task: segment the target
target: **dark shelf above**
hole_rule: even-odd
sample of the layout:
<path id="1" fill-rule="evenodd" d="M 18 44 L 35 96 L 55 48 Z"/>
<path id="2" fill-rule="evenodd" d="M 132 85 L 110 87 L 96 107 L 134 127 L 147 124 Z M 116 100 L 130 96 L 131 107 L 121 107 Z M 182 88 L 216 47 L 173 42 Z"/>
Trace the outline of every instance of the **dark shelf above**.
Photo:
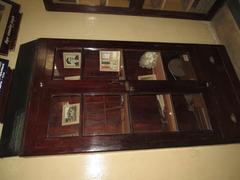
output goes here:
<path id="1" fill-rule="evenodd" d="M 73 12 L 89 13 L 112 14 L 122 15 L 145 16 L 157 17 L 176 18 L 184 19 L 205 20 L 211 20 L 220 7 L 225 3 L 225 0 L 210 0 L 207 5 L 205 0 L 157 0 L 153 1 L 147 0 L 119 0 L 115 1 L 111 0 L 107 1 L 101 0 L 91 0 L 88 5 L 86 1 L 82 2 L 77 0 L 43 0 L 46 10 L 50 11 Z"/>

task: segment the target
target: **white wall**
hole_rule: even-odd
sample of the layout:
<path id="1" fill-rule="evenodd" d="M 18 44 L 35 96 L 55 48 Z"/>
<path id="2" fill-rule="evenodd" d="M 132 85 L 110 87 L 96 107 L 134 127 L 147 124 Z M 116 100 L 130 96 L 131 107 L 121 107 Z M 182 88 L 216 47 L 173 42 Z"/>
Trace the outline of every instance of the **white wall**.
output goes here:
<path id="1" fill-rule="evenodd" d="M 19 158 L 19 157 L 0 159 L 0 180 L 67 180 L 118 180 L 122 179 L 127 180 L 195 180 L 240 180 L 240 173 L 239 169 L 240 165 L 240 145 L 224 145 L 222 146 L 211 146 L 187 148 L 173 148 L 149 150 L 86 154 L 52 156 Z M 211 26 L 207 22 L 184 20 L 158 18 L 123 16 L 103 15 L 72 13 L 50 12 L 45 12 L 42 0 L 14 0 L 22 5 L 22 10 L 24 14 L 18 39 L 16 51 L 11 53 L 9 56 L 11 67 L 14 67 L 18 50 L 20 44 L 42 37 L 68 38 L 87 39 L 102 39 L 140 41 L 174 42 L 195 43 L 208 43 L 213 44 L 217 42 Z"/>
<path id="2" fill-rule="evenodd" d="M 50 12 L 45 10 L 42 0 L 16 0 L 14 1 L 20 3 L 22 7 L 23 17 L 19 34 L 16 50 L 15 52 L 10 53 L 9 58 L 11 59 L 10 66 L 14 67 L 18 49 L 20 44 L 42 37 L 59 38 L 84 39 L 120 40 L 137 41 L 173 42 L 198 43 L 212 44 L 216 42 L 210 23 L 202 21 L 178 20 L 174 19 L 127 16 L 95 14 L 79 13 Z"/>

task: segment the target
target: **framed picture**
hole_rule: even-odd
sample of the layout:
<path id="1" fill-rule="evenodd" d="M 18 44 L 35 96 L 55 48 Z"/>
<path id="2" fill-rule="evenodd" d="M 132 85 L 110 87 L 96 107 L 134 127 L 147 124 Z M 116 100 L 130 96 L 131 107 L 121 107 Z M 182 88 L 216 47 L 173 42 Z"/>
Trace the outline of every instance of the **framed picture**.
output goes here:
<path id="1" fill-rule="evenodd" d="M 67 103 L 63 105 L 62 114 L 62 126 L 77 124 L 79 124 L 80 120 L 79 122 L 80 116 L 80 103 L 71 104 Z"/>
<path id="2" fill-rule="evenodd" d="M 100 71 L 111 72 L 119 72 L 120 70 L 120 65 L 121 51 L 100 51 Z"/>
<path id="3" fill-rule="evenodd" d="M 79 68 L 80 70 L 81 66 L 81 52 L 63 52 L 63 67 L 68 69 L 72 69 L 72 68 L 74 69 Z"/>

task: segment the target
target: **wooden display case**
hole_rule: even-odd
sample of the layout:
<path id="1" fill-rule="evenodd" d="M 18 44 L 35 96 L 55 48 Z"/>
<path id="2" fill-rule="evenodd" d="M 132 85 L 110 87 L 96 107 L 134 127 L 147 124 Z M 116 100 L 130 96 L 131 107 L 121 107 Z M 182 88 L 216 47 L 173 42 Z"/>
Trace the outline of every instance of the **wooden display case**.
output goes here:
<path id="1" fill-rule="evenodd" d="M 224 47 L 219 45 L 206 45 L 113 41 L 74 40 L 54 39 L 40 39 L 21 46 L 19 55 L 14 75 L 14 81 L 8 105 L 7 120 L 4 125 L 3 134 L 1 142 L 2 156 L 17 155 L 36 155 L 104 151 L 187 146 L 239 142 L 240 138 L 239 114 L 240 100 L 240 85 Z"/>

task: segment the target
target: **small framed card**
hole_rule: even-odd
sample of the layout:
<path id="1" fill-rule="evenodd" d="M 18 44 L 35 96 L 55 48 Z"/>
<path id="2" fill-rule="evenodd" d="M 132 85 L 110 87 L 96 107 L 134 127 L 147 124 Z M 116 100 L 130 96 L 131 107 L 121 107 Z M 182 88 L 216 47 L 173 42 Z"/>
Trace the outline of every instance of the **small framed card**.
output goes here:
<path id="1" fill-rule="evenodd" d="M 120 63 L 121 55 L 121 51 L 100 51 L 100 71 L 111 72 L 119 72 L 120 70 Z"/>
<path id="2" fill-rule="evenodd" d="M 81 52 L 63 52 L 63 64 L 64 68 L 72 69 L 73 67 L 74 69 L 79 68 L 80 70 L 81 66 Z"/>
<path id="3" fill-rule="evenodd" d="M 80 103 L 71 104 L 67 103 L 63 105 L 62 114 L 62 126 L 72 125 L 77 124 L 79 124 L 80 120 Z"/>
<path id="4" fill-rule="evenodd" d="M 75 75 L 77 76 L 66 76 L 65 75 L 64 80 L 81 80 L 81 76 L 79 75 Z"/>
<path id="5" fill-rule="evenodd" d="M 156 80 L 156 75 L 154 74 L 150 74 L 152 75 L 146 75 L 138 76 L 138 80 Z"/>

